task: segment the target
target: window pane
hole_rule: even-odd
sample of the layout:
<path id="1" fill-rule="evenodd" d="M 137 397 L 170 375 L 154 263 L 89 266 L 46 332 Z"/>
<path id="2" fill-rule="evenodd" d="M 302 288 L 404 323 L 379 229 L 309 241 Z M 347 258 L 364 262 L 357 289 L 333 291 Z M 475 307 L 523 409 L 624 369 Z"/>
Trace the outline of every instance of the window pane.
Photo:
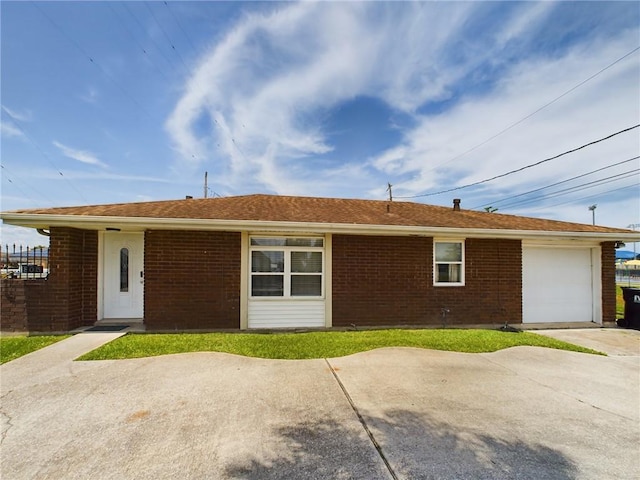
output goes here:
<path id="1" fill-rule="evenodd" d="M 286 240 L 285 238 L 260 238 L 252 237 L 250 244 L 256 246 L 285 246 Z"/>
<path id="2" fill-rule="evenodd" d="M 284 272 L 284 252 L 280 251 L 253 251 L 251 260 L 252 264 L 252 272 Z"/>
<path id="3" fill-rule="evenodd" d="M 441 283 L 448 282 L 457 283 L 461 282 L 461 264 L 436 264 L 436 276 L 437 274 L 436 282 Z"/>
<path id="4" fill-rule="evenodd" d="M 459 242 L 439 242 L 435 244 L 435 257 L 437 262 L 462 262 L 462 244 Z"/>
<path id="5" fill-rule="evenodd" d="M 322 272 L 322 252 L 291 252 L 291 272 L 296 273 L 318 273 Z"/>
<path id="6" fill-rule="evenodd" d="M 291 275 L 291 296 L 321 296 L 321 281 L 322 277 L 319 275 Z"/>
<path id="7" fill-rule="evenodd" d="M 286 246 L 300 246 L 319 247 L 323 247 L 323 238 L 286 238 Z"/>
<path id="8" fill-rule="evenodd" d="M 284 279 L 283 275 L 252 275 L 252 281 L 251 292 L 252 296 L 283 296 L 283 287 Z"/>
<path id="9" fill-rule="evenodd" d="M 129 252 L 127 248 L 122 248 L 120 251 L 120 292 L 128 292 L 129 282 Z"/>

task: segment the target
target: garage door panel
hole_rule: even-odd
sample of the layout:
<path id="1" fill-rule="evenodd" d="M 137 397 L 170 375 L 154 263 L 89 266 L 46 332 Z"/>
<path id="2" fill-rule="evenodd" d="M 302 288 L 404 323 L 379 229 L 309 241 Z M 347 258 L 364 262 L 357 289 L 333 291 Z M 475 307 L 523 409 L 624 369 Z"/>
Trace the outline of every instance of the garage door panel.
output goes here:
<path id="1" fill-rule="evenodd" d="M 594 296 L 592 280 L 593 276 L 591 248 L 560 248 L 526 247 L 523 250 L 523 323 L 565 322 L 588 322 L 594 320 L 593 303 Z"/>

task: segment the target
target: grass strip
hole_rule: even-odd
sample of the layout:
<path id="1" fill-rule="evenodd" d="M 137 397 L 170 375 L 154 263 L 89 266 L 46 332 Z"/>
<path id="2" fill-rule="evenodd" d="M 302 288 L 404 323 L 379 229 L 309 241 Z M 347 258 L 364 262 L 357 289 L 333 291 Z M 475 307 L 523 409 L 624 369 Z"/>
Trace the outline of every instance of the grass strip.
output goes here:
<path id="1" fill-rule="evenodd" d="M 529 332 L 514 333 L 491 330 L 435 329 L 417 330 L 390 329 L 386 330 L 314 332 L 300 333 L 272 333 L 268 334 L 246 333 L 128 334 L 82 356 L 77 360 L 129 359 L 192 352 L 221 352 L 246 356 L 271 359 L 304 359 L 333 358 L 384 347 L 410 347 L 470 353 L 490 352 L 517 346 L 534 346 L 605 355 L 600 352 Z"/>
<path id="2" fill-rule="evenodd" d="M 70 335 L 57 335 L 53 336 L 50 335 L 46 336 L 30 336 L 0 337 L 0 364 L 8 362 L 27 354 L 45 347 L 62 340 L 70 337 Z"/>
<path id="3" fill-rule="evenodd" d="M 620 318 L 624 316 L 624 310 L 625 302 L 623 298 L 623 292 L 621 286 L 622 285 L 616 285 L 616 312 L 617 318 Z"/>

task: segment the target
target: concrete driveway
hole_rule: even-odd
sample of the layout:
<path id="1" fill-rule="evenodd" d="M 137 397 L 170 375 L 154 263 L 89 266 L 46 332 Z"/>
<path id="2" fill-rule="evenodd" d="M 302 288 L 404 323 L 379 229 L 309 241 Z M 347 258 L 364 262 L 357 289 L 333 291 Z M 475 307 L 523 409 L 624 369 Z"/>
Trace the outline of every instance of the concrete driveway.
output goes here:
<path id="1" fill-rule="evenodd" d="M 195 353 L 126 361 L 70 362 L 62 353 L 77 354 L 84 342 L 93 345 L 108 340 L 110 335 L 85 333 L 0 367 L 2 386 L 2 420 L 1 471 L 3 480 L 40 478 L 71 479 L 160 479 L 169 478 L 224 479 L 348 478 L 363 479 L 501 479 L 637 479 L 640 474 L 640 355 L 628 353 L 606 357 L 521 346 L 489 354 L 467 354 L 406 348 L 387 348 L 336 359 L 291 361 L 253 359 L 218 353 Z M 628 335 L 629 345 L 639 345 L 640 331 Z"/>

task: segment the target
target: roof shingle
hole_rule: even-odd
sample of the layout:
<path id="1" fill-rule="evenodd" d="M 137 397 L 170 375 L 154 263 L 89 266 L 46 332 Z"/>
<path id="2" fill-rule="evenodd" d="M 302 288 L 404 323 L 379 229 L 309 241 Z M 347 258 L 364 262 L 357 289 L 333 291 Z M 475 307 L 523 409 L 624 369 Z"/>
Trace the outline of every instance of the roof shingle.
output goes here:
<path id="1" fill-rule="evenodd" d="M 67 215 L 77 217 L 119 217 L 169 219 L 234 220 L 330 224 L 433 227 L 561 232 L 608 233 L 630 233 L 628 230 L 495 213 L 466 210 L 455 211 L 451 208 L 408 202 L 329 198 L 284 196 L 257 194 L 252 195 L 218 198 L 177 200 L 21 210 L 4 213 L 50 216 Z"/>

